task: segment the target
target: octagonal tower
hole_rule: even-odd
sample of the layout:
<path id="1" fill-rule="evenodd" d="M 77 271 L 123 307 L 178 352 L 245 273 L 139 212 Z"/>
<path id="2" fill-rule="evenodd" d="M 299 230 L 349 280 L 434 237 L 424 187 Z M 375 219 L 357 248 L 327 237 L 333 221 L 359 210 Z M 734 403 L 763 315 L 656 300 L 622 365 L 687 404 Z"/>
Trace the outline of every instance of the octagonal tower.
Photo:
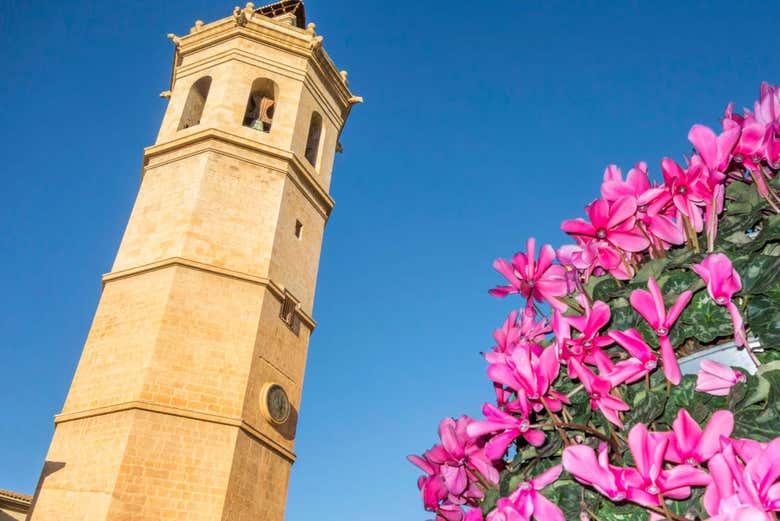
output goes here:
<path id="1" fill-rule="evenodd" d="M 111 272 L 103 276 L 103 292 L 62 412 L 55 419 L 55 431 L 30 514 L 31 521 L 174 520 L 282 521 L 283 516 L 309 338 L 314 327 L 312 310 L 323 230 L 334 203 L 328 192 L 340 132 L 353 104 L 363 101 L 350 93 L 345 74 L 333 66 L 312 23 L 306 25 L 303 2 L 287 0 L 256 9 L 250 4 L 211 24 L 196 23 L 187 36 L 169 35 L 175 47 L 168 106 L 155 144 L 145 149 L 139 192 Z"/>

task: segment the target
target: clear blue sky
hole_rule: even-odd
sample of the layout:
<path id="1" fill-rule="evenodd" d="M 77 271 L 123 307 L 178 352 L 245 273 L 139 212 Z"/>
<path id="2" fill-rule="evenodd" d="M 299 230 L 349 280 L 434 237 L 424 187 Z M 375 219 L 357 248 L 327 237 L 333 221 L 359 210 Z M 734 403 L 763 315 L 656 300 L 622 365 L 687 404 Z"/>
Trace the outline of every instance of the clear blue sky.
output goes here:
<path id="1" fill-rule="evenodd" d="M 582 207 L 596 195 L 604 166 L 615 161 L 625 170 L 638 160 L 648 160 L 657 179 L 662 155 L 688 152 L 687 131 L 695 121 L 715 126 L 726 102 L 752 103 L 761 80 L 780 81 L 780 54 L 773 45 L 780 3 L 645 2 L 643 8 L 622 2 L 449 1 L 309 0 L 306 6 L 337 66 L 349 70 L 352 89 L 367 101 L 355 109 L 342 137 L 345 153 L 337 157 L 331 193 L 338 202 L 326 232 L 314 314 L 319 324 L 311 342 L 286 521 L 425 519 L 415 485 L 417 471 L 403 458 L 434 443 L 438 421 L 446 415 L 475 414 L 491 393 L 478 352 L 491 346 L 491 333 L 515 301 L 497 301 L 485 292 L 501 278 L 490 269 L 494 257 L 512 255 L 530 235 L 557 245 L 563 240 L 558 223 L 582 214 Z M 166 32 L 186 33 L 195 19 L 209 21 L 229 15 L 233 3 L 201 0 L 168 2 L 0 2 L 0 129 L 0 289 L 0 487 L 30 493 L 34 488 L 53 429 L 52 418 L 61 408 L 100 295 L 100 275 L 109 270 L 137 192 L 143 147 L 153 143 L 166 104 L 157 94 L 168 88 L 172 50 Z"/>

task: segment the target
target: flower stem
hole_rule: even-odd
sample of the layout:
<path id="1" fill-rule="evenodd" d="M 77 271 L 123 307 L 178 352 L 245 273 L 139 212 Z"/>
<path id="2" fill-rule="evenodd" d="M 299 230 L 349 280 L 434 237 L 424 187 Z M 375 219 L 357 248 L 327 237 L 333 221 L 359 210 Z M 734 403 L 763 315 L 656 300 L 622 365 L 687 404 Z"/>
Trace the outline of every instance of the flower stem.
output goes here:
<path id="1" fill-rule="evenodd" d="M 566 395 L 568 399 L 569 398 L 584 388 L 582 384 L 580 384 L 573 389 Z"/>
<path id="2" fill-rule="evenodd" d="M 589 426 L 583 424 L 562 422 L 558 424 L 550 423 L 538 424 L 537 427 L 559 427 L 563 429 L 578 430 L 589 433 L 607 442 L 610 441 L 609 437 L 604 434 L 596 429 Z"/>
<path id="3" fill-rule="evenodd" d="M 684 227 L 687 236 L 689 241 L 689 244 L 693 249 L 695 253 L 700 253 L 700 248 L 696 231 L 694 230 L 691 222 L 688 216 L 682 215 Z"/>
<path id="4" fill-rule="evenodd" d="M 468 468 L 477 478 L 481 485 L 485 488 L 483 492 L 495 488 L 495 486 L 490 483 L 479 471 L 472 467 Z"/>
<path id="5" fill-rule="evenodd" d="M 669 510 L 665 502 L 663 494 L 659 493 L 658 498 L 660 502 L 662 508 L 648 506 L 647 508 L 655 511 L 656 513 L 664 515 L 668 521 L 688 521 L 687 518 L 673 514 Z"/>
<path id="6" fill-rule="evenodd" d="M 641 221 L 637 220 L 636 222 L 637 226 L 640 231 L 649 242 L 653 253 L 653 258 L 662 258 L 666 256 L 662 248 L 659 249 L 656 243 L 647 231 L 645 225 Z"/>
<path id="7" fill-rule="evenodd" d="M 561 427 L 562 423 L 558 417 L 549 407 L 546 402 L 543 398 L 540 400 L 552 421 L 555 427 L 562 439 L 565 446 L 571 445 L 571 442 L 565 432 L 563 428 Z"/>

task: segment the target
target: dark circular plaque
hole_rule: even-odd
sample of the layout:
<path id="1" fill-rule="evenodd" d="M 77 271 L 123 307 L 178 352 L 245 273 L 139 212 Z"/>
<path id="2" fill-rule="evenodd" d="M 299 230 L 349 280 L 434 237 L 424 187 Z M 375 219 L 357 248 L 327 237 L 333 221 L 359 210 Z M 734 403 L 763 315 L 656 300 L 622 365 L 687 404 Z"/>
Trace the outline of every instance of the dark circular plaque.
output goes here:
<path id="1" fill-rule="evenodd" d="M 277 424 L 282 424 L 286 422 L 289 417 L 291 409 L 291 405 L 288 397 L 285 391 L 281 385 L 274 383 L 264 385 L 261 401 L 263 411 L 268 420 Z"/>

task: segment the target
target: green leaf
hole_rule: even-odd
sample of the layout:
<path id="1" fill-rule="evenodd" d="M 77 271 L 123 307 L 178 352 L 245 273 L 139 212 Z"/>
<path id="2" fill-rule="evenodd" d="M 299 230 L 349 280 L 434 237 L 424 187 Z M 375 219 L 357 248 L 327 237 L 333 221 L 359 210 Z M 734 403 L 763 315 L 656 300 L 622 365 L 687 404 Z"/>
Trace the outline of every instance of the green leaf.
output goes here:
<path id="1" fill-rule="evenodd" d="M 780 240 L 780 215 L 777 214 L 770 217 L 764 222 L 760 232 L 754 239 L 751 247 L 754 252 L 760 249 L 768 242 L 775 242 Z"/>
<path id="2" fill-rule="evenodd" d="M 609 303 L 612 308 L 610 328 L 624 331 L 630 328 L 638 328 L 644 321 L 640 315 L 629 305 L 617 307 L 612 306 L 612 302 Z"/>
<path id="3" fill-rule="evenodd" d="M 671 513 L 690 519 L 704 519 L 708 517 L 700 500 L 704 493 L 705 489 L 702 487 L 696 487 L 692 489 L 692 493 L 690 497 L 683 500 L 673 501 L 667 500 L 667 506 Z"/>
<path id="4" fill-rule="evenodd" d="M 731 319 L 725 307 L 717 305 L 705 290 L 701 290 L 693 296 L 692 300 L 683 312 L 676 326 L 681 330 L 677 332 L 681 338 L 695 338 L 702 344 L 709 344 L 721 337 L 733 337 L 733 327 Z"/>
<path id="5" fill-rule="evenodd" d="M 730 390 L 727 399 L 727 405 L 728 409 L 733 411 L 744 399 L 747 394 L 747 383 L 741 383 L 741 382 L 734 385 Z"/>
<path id="6" fill-rule="evenodd" d="M 755 254 L 734 262 L 734 267 L 741 277 L 743 288 L 741 293 L 745 294 L 766 293 L 780 285 L 780 256 L 774 256 Z"/>
<path id="7" fill-rule="evenodd" d="M 679 384 L 671 387 L 665 406 L 663 414 L 657 422 L 670 427 L 680 408 L 688 408 L 693 401 L 695 393 L 696 375 L 685 375 Z M 665 389 L 665 385 L 661 388 Z"/>
<path id="8" fill-rule="evenodd" d="M 646 521 L 648 517 L 647 511 L 637 505 L 629 503 L 618 504 L 606 501 L 601 504 L 597 514 L 599 519 L 603 521 Z"/>
<path id="9" fill-rule="evenodd" d="M 581 511 L 581 499 L 583 495 L 583 487 L 578 483 L 569 479 L 565 479 L 562 477 L 546 487 L 541 492 L 541 494 L 558 506 L 563 512 L 565 519 L 577 520 Z"/>
<path id="10" fill-rule="evenodd" d="M 667 399 L 667 395 L 665 390 L 655 391 L 648 391 L 643 389 L 636 393 L 631 402 L 631 409 L 627 411 L 625 417 L 626 429 L 630 429 L 634 424 L 641 423 L 649 424 L 663 414 Z"/>
<path id="11" fill-rule="evenodd" d="M 747 313 L 748 323 L 752 332 L 757 335 L 762 346 L 766 349 L 780 349 L 780 291 L 773 291 L 766 295 L 753 295 L 748 304 Z"/>
<path id="12" fill-rule="evenodd" d="M 739 408 L 734 415 L 735 424 L 733 436 L 750 438 L 759 441 L 769 441 L 777 437 L 780 432 L 780 369 L 762 372 L 760 378 L 764 379 L 769 385 L 769 391 L 763 408 L 759 404 Z"/>
<path id="13" fill-rule="evenodd" d="M 631 281 L 633 283 L 646 283 L 651 276 L 657 280 L 664 269 L 671 261 L 667 258 L 660 258 L 658 259 L 653 259 L 646 261 Z"/>
<path id="14" fill-rule="evenodd" d="M 599 276 L 590 276 L 587 282 L 583 283 L 583 288 L 587 294 L 591 296 L 595 300 L 603 300 L 605 295 L 597 296 L 598 286 L 603 284 L 605 288 L 612 289 L 611 285 L 618 286 L 615 280 L 610 274 Z"/>
<path id="15" fill-rule="evenodd" d="M 727 403 L 727 408 L 733 412 L 761 402 L 765 401 L 769 393 L 770 386 L 768 381 L 760 375 L 761 370 L 771 364 L 780 364 L 779 362 L 773 362 L 770 364 L 763 365 L 759 370 L 759 374 L 755 375 L 746 375 L 746 382 L 736 384 L 731 390 L 728 396 Z M 776 366 L 780 369 L 780 365 Z"/>
<path id="16" fill-rule="evenodd" d="M 480 506 L 482 511 L 484 517 L 494 509 L 499 498 L 499 491 L 492 488 L 486 491 L 485 496 Z"/>
<path id="17" fill-rule="evenodd" d="M 691 270 L 674 270 L 664 274 L 659 283 L 663 294 L 668 297 L 670 295 L 678 296 L 682 292 L 687 290 L 696 291 L 704 287 L 704 283 L 697 273 Z"/>

